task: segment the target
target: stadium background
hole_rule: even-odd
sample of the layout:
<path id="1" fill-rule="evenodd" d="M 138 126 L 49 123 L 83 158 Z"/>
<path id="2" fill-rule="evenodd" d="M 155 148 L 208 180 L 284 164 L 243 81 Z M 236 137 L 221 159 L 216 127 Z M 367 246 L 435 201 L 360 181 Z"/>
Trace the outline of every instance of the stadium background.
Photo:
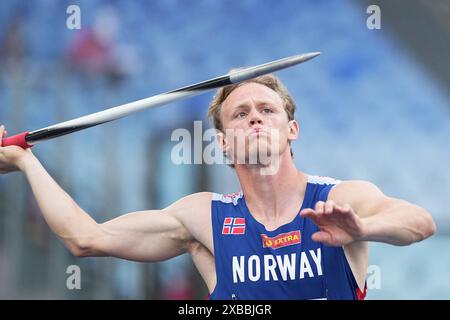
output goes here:
<path id="1" fill-rule="evenodd" d="M 32 130 L 220 75 L 235 67 L 253 65 L 303 52 L 321 51 L 322 55 L 311 62 L 277 73 L 297 100 L 301 137 L 293 146 L 296 165 L 310 174 L 327 175 L 341 179 L 366 179 L 375 183 L 388 195 L 402 198 L 428 208 L 437 222 L 438 234 L 423 242 L 405 248 L 371 243 L 368 299 L 450 299 L 449 215 L 450 199 L 450 63 L 450 4 L 446 0 L 376 1 L 269 1 L 199 1 L 59 1 L 53 0 L 19 1 L 5 0 L 0 2 L 0 122 L 6 125 L 10 134 Z M 203 120 L 203 130 L 210 126 L 205 116 L 212 93 L 182 101 L 38 145 L 33 150 L 58 183 L 99 223 L 130 211 L 162 208 L 181 197 L 197 191 L 234 192 L 239 188 L 232 170 L 222 165 L 174 165 L 169 158 L 175 142 L 170 141 L 171 132 L 177 128 L 193 130 L 193 120 Z M 207 293 L 187 254 L 162 263 L 144 264 L 109 258 L 75 259 L 49 230 L 38 210 L 23 175 L 17 173 L 0 176 L 0 299 L 198 299 Z M 66 268 L 70 265 L 81 266 L 82 290 L 68 290 Z M 366 7 L 376 3 L 381 9 L 381 30 L 368 30 Z M 81 8 L 81 30 L 68 30 L 66 8 L 73 3 Z"/>

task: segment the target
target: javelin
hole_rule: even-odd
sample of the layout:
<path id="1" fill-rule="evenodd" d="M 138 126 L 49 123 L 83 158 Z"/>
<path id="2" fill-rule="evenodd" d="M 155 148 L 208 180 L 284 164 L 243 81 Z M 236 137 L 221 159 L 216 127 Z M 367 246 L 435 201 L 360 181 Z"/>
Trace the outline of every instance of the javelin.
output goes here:
<path id="1" fill-rule="evenodd" d="M 98 112 L 54 125 L 33 131 L 28 131 L 9 137 L 2 139 L 2 147 L 16 145 L 25 149 L 31 147 L 41 141 L 47 140 L 115 120 L 139 111 L 166 104 L 228 85 L 242 82 L 265 74 L 270 73 L 302 63 L 320 55 L 319 51 L 297 55 L 240 70 L 218 77 L 171 91 L 114 107 Z"/>

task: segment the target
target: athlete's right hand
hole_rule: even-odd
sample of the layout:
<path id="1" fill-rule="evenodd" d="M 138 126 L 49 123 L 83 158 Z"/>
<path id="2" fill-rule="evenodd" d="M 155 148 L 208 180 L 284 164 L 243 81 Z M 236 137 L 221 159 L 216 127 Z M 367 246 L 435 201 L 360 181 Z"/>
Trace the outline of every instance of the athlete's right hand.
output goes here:
<path id="1" fill-rule="evenodd" d="M 0 124 L 0 174 L 21 170 L 24 159 L 32 154 L 30 149 L 25 150 L 20 147 L 16 146 L 12 146 L 2 147 L 1 143 L 2 139 L 6 137 L 7 132 L 4 126 Z"/>

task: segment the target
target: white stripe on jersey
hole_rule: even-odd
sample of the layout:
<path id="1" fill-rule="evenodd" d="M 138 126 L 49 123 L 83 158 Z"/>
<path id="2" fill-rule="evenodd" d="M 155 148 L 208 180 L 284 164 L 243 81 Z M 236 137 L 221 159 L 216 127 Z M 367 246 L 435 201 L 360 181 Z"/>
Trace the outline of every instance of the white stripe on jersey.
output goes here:
<path id="1" fill-rule="evenodd" d="M 318 184 L 337 184 L 341 182 L 341 180 L 338 180 L 330 177 L 324 176 L 322 176 L 308 175 L 308 181 L 309 183 Z"/>
<path id="2" fill-rule="evenodd" d="M 239 199 L 243 197 L 243 194 L 242 189 L 241 191 L 231 194 L 223 194 L 213 193 L 212 196 L 212 201 L 220 201 L 223 203 L 232 203 L 235 205 L 237 205 Z"/>

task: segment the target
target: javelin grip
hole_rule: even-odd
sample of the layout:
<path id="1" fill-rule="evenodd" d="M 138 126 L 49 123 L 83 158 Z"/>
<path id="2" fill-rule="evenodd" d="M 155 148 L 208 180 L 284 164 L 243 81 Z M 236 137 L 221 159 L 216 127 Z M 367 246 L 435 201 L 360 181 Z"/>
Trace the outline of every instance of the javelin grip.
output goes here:
<path id="1" fill-rule="evenodd" d="M 29 132 L 24 132 L 17 135 L 5 138 L 2 139 L 2 143 L 1 146 L 3 147 L 10 146 L 14 145 L 22 147 L 24 149 L 26 149 L 31 147 L 33 146 L 27 143 L 26 139 L 25 139 Z"/>

